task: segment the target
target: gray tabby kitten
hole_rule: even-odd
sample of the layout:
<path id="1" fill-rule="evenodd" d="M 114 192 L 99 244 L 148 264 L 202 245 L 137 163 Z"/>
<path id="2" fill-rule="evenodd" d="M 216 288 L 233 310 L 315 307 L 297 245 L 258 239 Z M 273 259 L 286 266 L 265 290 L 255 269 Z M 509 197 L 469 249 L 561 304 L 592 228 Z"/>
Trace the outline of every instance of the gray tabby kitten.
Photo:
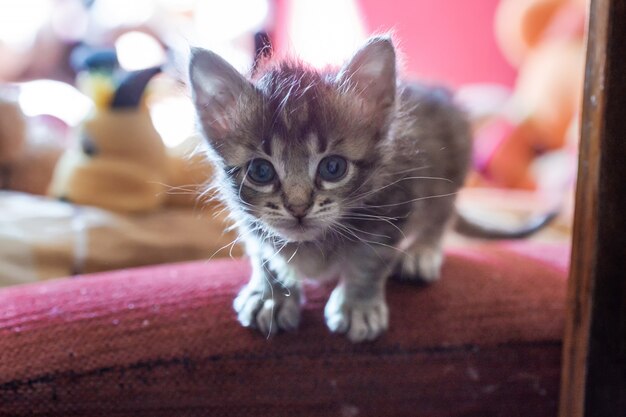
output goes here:
<path id="1" fill-rule="evenodd" d="M 454 216 L 455 195 L 464 182 L 470 159 L 471 142 L 469 124 L 444 91 L 398 81 L 394 46 L 388 37 L 372 37 L 337 73 L 321 73 L 298 64 L 282 63 L 248 81 L 223 59 L 208 50 L 193 49 L 190 65 L 190 78 L 194 103 L 216 167 L 219 193 L 231 212 L 252 263 L 252 277 L 233 303 L 241 323 L 267 334 L 296 329 L 300 323 L 301 278 L 340 279 L 325 308 L 325 320 L 331 332 L 344 333 L 353 342 L 375 339 L 388 328 L 389 315 L 385 297 L 385 281 L 391 275 L 430 282 L 438 279 L 442 262 L 442 237 Z"/>

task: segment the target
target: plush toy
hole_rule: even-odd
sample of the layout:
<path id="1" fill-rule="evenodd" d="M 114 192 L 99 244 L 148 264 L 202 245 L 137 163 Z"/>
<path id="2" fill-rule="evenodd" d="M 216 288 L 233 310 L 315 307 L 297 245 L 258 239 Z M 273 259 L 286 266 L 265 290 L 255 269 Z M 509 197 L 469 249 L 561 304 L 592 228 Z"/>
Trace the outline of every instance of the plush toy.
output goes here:
<path id="1" fill-rule="evenodd" d="M 17 92 L 3 92 L 0 96 L 0 189 L 18 191 L 41 195 L 45 194 L 56 163 L 64 149 L 64 137 L 67 127 L 63 122 L 51 116 L 42 116 L 35 118 L 25 116 L 16 100 Z"/>
<path id="2" fill-rule="evenodd" d="M 583 82 L 584 32 L 586 13 L 586 0 L 502 0 L 497 10 L 495 23 L 497 39 L 504 54 L 519 70 L 513 93 L 507 103 L 503 104 L 500 111 L 481 121 L 476 132 L 476 151 L 475 165 L 482 181 L 488 184 L 505 187 L 528 189 L 536 188 L 539 180 L 533 170 L 535 161 L 539 155 L 562 148 L 574 142 Z"/>
<path id="3" fill-rule="evenodd" d="M 12 169 L 14 165 L 19 159 L 25 148 L 26 138 L 26 124 L 24 116 L 16 102 L 14 102 L 0 97 L 0 189 L 8 189 Z"/>
<path id="4" fill-rule="evenodd" d="M 114 52 L 97 51 L 87 57 L 77 80 L 84 91 L 94 99 L 95 109 L 81 126 L 75 145 L 63 155 L 57 166 L 49 192 L 53 196 L 73 203 L 96 206 L 115 211 L 129 213 L 150 211 L 165 205 L 196 205 L 196 194 L 190 188 L 206 180 L 210 175 L 210 166 L 200 157 L 188 157 L 177 150 L 168 151 L 154 126 L 144 99 L 144 91 L 150 80 L 161 71 L 158 67 L 132 72 L 123 72 L 118 69 Z"/>

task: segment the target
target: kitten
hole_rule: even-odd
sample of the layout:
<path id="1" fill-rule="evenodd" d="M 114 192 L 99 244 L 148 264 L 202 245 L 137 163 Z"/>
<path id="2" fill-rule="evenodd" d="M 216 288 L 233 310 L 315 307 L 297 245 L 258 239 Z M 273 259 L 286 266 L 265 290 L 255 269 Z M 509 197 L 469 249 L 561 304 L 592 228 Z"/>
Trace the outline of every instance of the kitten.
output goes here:
<path id="1" fill-rule="evenodd" d="M 219 193 L 232 214 L 252 264 L 252 277 L 233 303 L 240 323 L 268 334 L 296 329 L 300 323 L 301 278 L 340 279 L 325 308 L 325 321 L 331 332 L 344 333 L 353 342 L 375 339 L 388 328 L 389 315 L 385 297 L 385 280 L 391 275 L 430 282 L 438 279 L 443 258 L 442 237 L 455 214 L 454 199 L 466 176 L 470 164 L 471 142 L 469 123 L 445 91 L 397 80 L 396 55 L 392 41 L 386 37 L 372 37 L 337 73 L 321 73 L 299 64 L 286 62 L 265 70 L 249 81 L 215 53 L 194 48 L 190 64 L 190 83 L 200 123 L 210 146 L 210 155 L 216 167 Z"/>

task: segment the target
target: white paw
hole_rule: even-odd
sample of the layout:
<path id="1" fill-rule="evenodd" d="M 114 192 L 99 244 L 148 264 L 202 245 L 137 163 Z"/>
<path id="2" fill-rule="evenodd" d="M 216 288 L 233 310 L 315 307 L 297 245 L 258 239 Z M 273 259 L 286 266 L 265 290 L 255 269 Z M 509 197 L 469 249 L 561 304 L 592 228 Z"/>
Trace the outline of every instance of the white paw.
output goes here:
<path id="1" fill-rule="evenodd" d="M 252 288 L 248 285 L 242 289 L 234 301 L 233 305 L 238 317 L 238 321 L 245 327 L 257 328 L 262 333 L 267 336 L 271 336 L 280 330 L 291 331 L 298 329 L 300 321 L 300 298 L 297 291 L 292 291 L 282 288 L 278 289 L 274 289 L 274 295 L 269 287 L 256 288 Z"/>
<path id="2" fill-rule="evenodd" d="M 339 333 L 346 333 L 348 338 L 353 342 L 371 341 L 375 339 L 385 331 L 387 330 L 389 322 L 389 315 L 386 303 L 382 297 L 371 300 L 364 301 L 360 300 L 346 300 L 344 287 L 340 286 L 333 291 L 325 308 L 325 317 L 327 326 L 332 332 Z"/>
<path id="3" fill-rule="evenodd" d="M 418 254 L 411 256 L 407 256 L 402 260 L 401 269 L 401 274 L 404 279 L 418 279 L 427 283 L 431 283 L 438 280 L 440 276 L 443 259 L 443 254 L 441 250 L 437 248 L 423 248 Z"/>

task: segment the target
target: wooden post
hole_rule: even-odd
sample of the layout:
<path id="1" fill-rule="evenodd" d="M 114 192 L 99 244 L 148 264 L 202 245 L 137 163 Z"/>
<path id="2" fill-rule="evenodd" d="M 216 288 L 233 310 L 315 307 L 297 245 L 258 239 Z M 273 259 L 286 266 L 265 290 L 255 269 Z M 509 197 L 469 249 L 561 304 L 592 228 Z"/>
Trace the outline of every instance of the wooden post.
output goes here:
<path id="1" fill-rule="evenodd" d="M 560 407 L 559 417 L 611 417 L 626 416 L 626 0 L 591 0 L 578 176 L 571 269 L 568 291 L 568 307 L 564 342 Z"/>

